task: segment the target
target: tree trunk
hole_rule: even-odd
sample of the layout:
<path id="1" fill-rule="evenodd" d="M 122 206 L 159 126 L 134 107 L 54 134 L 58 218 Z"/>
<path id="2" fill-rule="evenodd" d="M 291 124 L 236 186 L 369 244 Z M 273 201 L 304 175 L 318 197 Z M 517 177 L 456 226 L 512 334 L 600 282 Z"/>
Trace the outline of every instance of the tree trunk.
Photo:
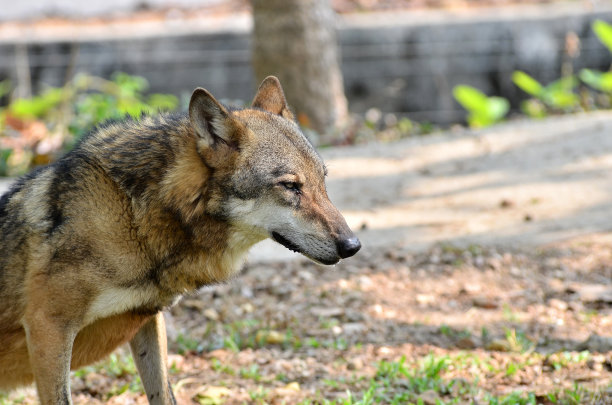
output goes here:
<path id="1" fill-rule="evenodd" d="M 335 15 L 328 0 L 253 0 L 254 29 L 253 42 L 253 65 L 258 82 L 268 75 L 274 75 L 278 77 L 283 87 L 290 106 L 294 110 L 300 124 L 309 127 L 322 134 L 326 134 L 344 123 L 348 113 L 339 64 L 335 28 Z"/>

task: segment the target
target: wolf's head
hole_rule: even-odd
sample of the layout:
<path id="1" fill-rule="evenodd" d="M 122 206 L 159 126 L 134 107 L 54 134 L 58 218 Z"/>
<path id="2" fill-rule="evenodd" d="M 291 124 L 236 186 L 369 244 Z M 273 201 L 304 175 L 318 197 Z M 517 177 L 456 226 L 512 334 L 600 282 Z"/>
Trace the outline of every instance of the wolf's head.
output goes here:
<path id="1" fill-rule="evenodd" d="M 198 150 L 211 170 L 217 191 L 213 194 L 210 209 L 227 220 L 247 237 L 260 240 L 269 237 L 291 250 L 298 252 L 319 263 L 333 264 L 356 253 L 362 246 L 327 195 L 325 184 L 326 168 L 321 158 L 310 143 L 301 132 L 288 107 L 279 81 L 271 76 L 263 81 L 250 108 L 239 110 L 229 110 L 223 106 L 206 90 L 199 88 L 194 91 L 189 106 L 189 118 L 198 140 Z"/>

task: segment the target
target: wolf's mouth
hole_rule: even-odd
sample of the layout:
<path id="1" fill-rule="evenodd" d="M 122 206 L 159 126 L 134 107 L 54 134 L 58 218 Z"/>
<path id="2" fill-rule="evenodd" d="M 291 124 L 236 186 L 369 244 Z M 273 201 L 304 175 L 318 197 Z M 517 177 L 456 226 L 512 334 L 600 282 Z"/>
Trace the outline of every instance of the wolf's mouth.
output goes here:
<path id="1" fill-rule="evenodd" d="M 327 259 L 315 258 L 303 252 L 300 247 L 283 236 L 276 232 L 272 232 L 272 238 L 277 242 L 285 247 L 290 250 L 304 255 L 308 258 L 320 264 L 327 265 L 332 265 L 336 264 L 339 260 L 339 258 L 335 259 Z"/>
<path id="2" fill-rule="evenodd" d="M 285 247 L 290 250 L 298 253 L 302 253 L 302 252 L 299 246 L 284 237 L 278 233 L 276 232 L 272 232 L 272 238 L 277 242 Z"/>

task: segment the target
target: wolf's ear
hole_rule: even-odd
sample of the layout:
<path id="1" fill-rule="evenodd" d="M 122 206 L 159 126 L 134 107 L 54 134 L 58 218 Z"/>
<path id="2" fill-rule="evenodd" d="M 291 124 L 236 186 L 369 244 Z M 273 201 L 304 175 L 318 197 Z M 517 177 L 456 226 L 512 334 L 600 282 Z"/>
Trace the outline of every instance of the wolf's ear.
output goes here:
<path id="1" fill-rule="evenodd" d="M 225 107 L 218 102 L 208 91 L 202 88 L 196 88 L 191 97 L 189 105 L 189 116 L 191 124 L 199 138 L 205 142 L 209 146 L 214 144 L 218 137 L 227 143 L 231 142 L 227 126 L 228 112 Z"/>
<path id="2" fill-rule="evenodd" d="M 287 104 L 283 90 L 279 81 L 275 76 L 268 76 L 262 82 L 256 94 L 252 103 L 252 107 L 261 109 L 269 112 L 273 114 L 280 115 L 287 119 L 294 120 L 294 117 Z"/>

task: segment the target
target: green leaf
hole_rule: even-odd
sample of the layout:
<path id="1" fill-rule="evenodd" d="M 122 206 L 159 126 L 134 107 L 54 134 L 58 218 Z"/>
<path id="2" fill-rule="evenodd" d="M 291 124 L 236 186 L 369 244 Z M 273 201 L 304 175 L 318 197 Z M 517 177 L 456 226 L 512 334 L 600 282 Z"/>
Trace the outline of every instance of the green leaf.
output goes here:
<path id="1" fill-rule="evenodd" d="M 502 97 L 489 97 L 487 101 L 487 111 L 489 116 L 493 118 L 494 121 L 498 121 L 502 119 L 508 112 L 510 107 L 508 100 Z"/>
<path id="2" fill-rule="evenodd" d="M 577 77 L 573 76 L 567 76 L 552 82 L 545 87 L 539 98 L 549 106 L 558 109 L 570 109 L 576 106 L 579 102 L 579 98 L 573 91 L 578 84 Z"/>
<path id="3" fill-rule="evenodd" d="M 536 97 L 540 97 L 543 91 L 543 86 L 536 80 L 526 73 L 521 71 L 515 71 L 512 76 L 512 79 L 515 84 L 524 91 L 529 94 Z"/>
<path id="4" fill-rule="evenodd" d="M 471 112 L 482 112 L 486 111 L 487 107 L 487 96 L 483 93 L 477 89 L 473 87 L 465 85 L 459 85 L 454 87 L 453 91 L 453 95 L 456 100 L 467 110 Z"/>
<path id="5" fill-rule="evenodd" d="M 528 116 L 532 118 L 542 118 L 546 117 L 547 113 L 545 106 L 539 100 L 535 99 L 530 99 L 522 102 L 521 105 L 521 110 Z"/>
<path id="6" fill-rule="evenodd" d="M 582 69 L 579 74 L 579 78 L 586 84 L 598 90 L 606 92 L 612 92 L 612 72 L 601 72 L 589 69 Z"/>
<path id="7" fill-rule="evenodd" d="M 559 79 L 548 84 L 545 89 L 553 91 L 566 91 L 571 92 L 578 84 L 578 80 L 574 75 L 570 76 L 563 77 Z"/>
<path id="8" fill-rule="evenodd" d="M 601 42 L 607 47 L 610 52 L 612 52 L 612 25 L 609 24 L 601 20 L 596 20 L 592 25 L 593 30 Z"/>
<path id="9" fill-rule="evenodd" d="M 577 95 L 573 93 L 561 90 L 557 91 L 552 91 L 546 92 L 544 99 L 545 103 L 554 108 L 561 109 L 569 109 L 573 107 L 578 103 L 579 99 Z"/>
<path id="10" fill-rule="evenodd" d="M 510 105 L 506 99 L 499 97 L 488 97 L 479 90 L 467 85 L 458 85 L 453 90 L 453 94 L 455 98 L 469 113 L 467 119 L 469 126 L 476 128 L 487 127 L 502 119 L 506 115 L 509 110 Z"/>

